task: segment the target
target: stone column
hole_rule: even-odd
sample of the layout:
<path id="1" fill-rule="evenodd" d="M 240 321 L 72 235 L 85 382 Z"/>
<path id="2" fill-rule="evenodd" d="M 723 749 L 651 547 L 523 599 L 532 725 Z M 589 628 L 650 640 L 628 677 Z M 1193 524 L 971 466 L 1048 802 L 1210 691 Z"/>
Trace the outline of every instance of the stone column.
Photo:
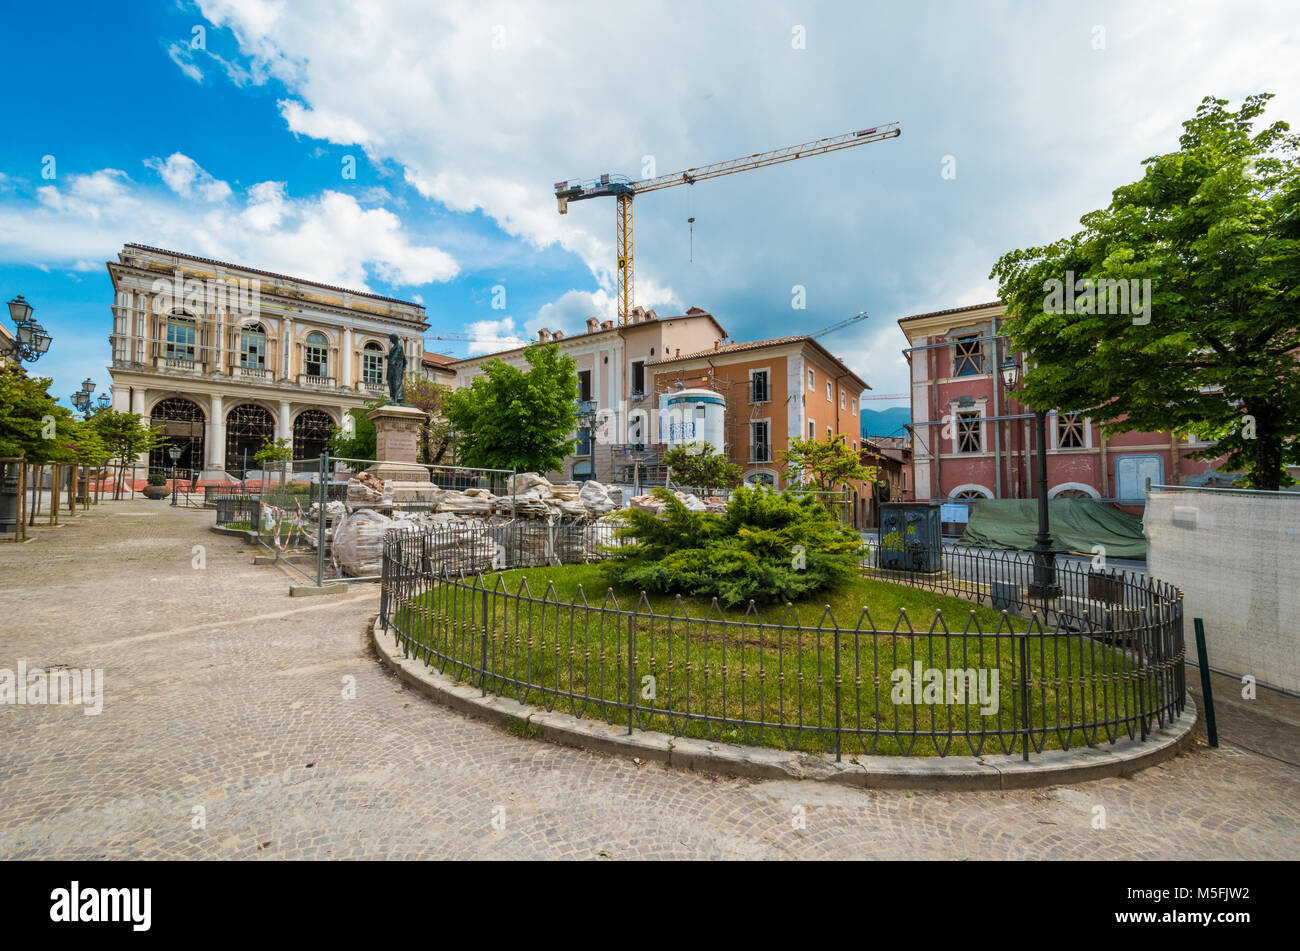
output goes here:
<path id="1" fill-rule="evenodd" d="M 350 327 L 343 330 L 342 343 L 342 369 L 340 381 L 340 385 L 350 389 L 355 389 L 352 374 L 352 354 L 353 342 L 352 331 Z"/>
<path id="2" fill-rule="evenodd" d="M 281 400 L 279 406 L 279 418 L 277 424 L 277 438 L 287 438 L 292 439 L 292 426 L 290 418 L 290 402 L 287 400 Z"/>
<path id="3" fill-rule="evenodd" d="M 225 467 L 226 433 L 223 400 L 223 394 L 213 394 L 211 398 L 211 411 L 208 430 L 207 469 L 224 471 Z"/>
<path id="4" fill-rule="evenodd" d="M 145 412 L 145 392 L 143 388 L 137 387 L 131 391 L 130 398 L 130 412 L 143 416 Z"/>

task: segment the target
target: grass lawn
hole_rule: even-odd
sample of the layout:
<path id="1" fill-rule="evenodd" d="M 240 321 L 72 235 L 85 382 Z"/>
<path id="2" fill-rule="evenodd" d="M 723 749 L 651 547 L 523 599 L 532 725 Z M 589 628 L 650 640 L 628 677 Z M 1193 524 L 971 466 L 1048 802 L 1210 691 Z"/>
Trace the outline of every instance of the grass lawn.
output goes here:
<path id="1" fill-rule="evenodd" d="M 630 665 L 635 696 L 634 726 L 676 735 L 819 752 L 835 750 L 837 654 L 841 687 L 839 716 L 843 753 L 930 755 L 1020 752 L 1024 732 L 1019 670 L 1021 644 L 1027 649 L 1031 743 L 1035 749 L 1098 743 L 1136 731 L 1139 689 L 1151 709 L 1154 681 L 1136 682 L 1132 655 L 1087 637 L 1047 631 L 970 602 L 886 581 L 863 577 L 814 601 L 725 612 L 704 599 L 641 596 L 637 591 L 609 591 L 596 564 L 514 570 L 486 576 L 487 604 L 476 582 L 440 586 L 397 600 L 390 609 L 394 622 L 410 639 L 412 652 L 460 680 L 479 686 L 478 667 L 486 647 L 488 691 L 593 720 L 626 724 Z M 895 670 L 914 674 L 916 662 L 946 679 L 950 670 L 972 669 L 987 687 L 983 698 L 908 691 L 896 702 Z M 1109 720 L 1120 724 L 1111 728 L 1075 726 Z"/>

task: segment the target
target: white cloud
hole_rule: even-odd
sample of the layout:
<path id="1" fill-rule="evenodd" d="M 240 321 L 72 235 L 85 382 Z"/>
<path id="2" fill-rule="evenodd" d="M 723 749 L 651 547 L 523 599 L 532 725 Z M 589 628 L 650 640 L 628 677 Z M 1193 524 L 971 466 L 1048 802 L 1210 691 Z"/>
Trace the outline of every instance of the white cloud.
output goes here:
<path id="1" fill-rule="evenodd" d="M 202 71 L 193 61 L 193 55 L 188 45 L 173 41 L 168 47 L 167 51 L 170 58 L 180 69 L 184 75 L 196 82 L 202 83 L 205 77 Z"/>
<path id="2" fill-rule="evenodd" d="M 208 202 L 219 202 L 231 197 L 231 188 L 227 183 L 217 179 L 203 169 L 191 158 L 177 151 L 164 160 L 154 157 L 143 160 L 146 166 L 158 172 L 165 184 L 177 195 L 187 198 L 196 197 Z"/>
<path id="3" fill-rule="evenodd" d="M 474 356 L 523 346 L 527 342 L 516 332 L 513 318 L 508 316 L 497 320 L 483 320 L 470 323 L 466 329 L 466 335 L 472 338 L 467 344 L 468 356 Z"/>
<path id="4" fill-rule="evenodd" d="M 449 253 L 413 238 L 396 215 L 382 208 L 364 208 L 350 195 L 328 190 L 303 198 L 291 197 L 284 182 L 260 182 L 238 195 L 179 153 L 156 165 L 172 192 L 164 192 L 134 183 L 122 170 L 102 169 L 87 175 L 71 175 L 36 190 L 36 202 L 0 203 L 0 259 L 77 269 L 84 263 L 109 260 L 126 242 L 141 242 L 367 291 L 376 278 L 404 288 L 453 279 L 460 268 Z M 222 186 L 231 198 L 195 208 L 187 195 L 223 195 Z"/>

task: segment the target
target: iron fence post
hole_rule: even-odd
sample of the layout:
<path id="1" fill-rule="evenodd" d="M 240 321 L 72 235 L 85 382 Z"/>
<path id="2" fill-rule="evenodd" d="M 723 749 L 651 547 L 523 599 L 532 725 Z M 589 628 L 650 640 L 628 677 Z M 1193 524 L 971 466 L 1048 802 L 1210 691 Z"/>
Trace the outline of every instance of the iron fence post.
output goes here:
<path id="1" fill-rule="evenodd" d="M 835 682 L 834 686 L 835 708 L 835 753 L 837 762 L 841 761 L 842 755 L 842 714 L 840 648 L 840 633 L 837 625 L 834 635 L 834 672 Z"/>
<path id="2" fill-rule="evenodd" d="M 1199 668 L 1203 693 L 1203 700 L 1205 707 L 1205 719 L 1209 744 L 1213 748 L 1218 748 L 1217 728 L 1213 700 L 1206 641 L 1203 619 L 1194 617 L 1194 626 L 1197 648 Z"/>
<path id="3" fill-rule="evenodd" d="M 1029 633 L 1027 631 L 1019 637 L 1020 644 L 1019 655 L 1021 690 L 1021 717 L 1024 734 L 1022 752 L 1023 761 L 1029 761 L 1031 720 L 1029 703 L 1030 705 L 1028 646 Z"/>
<path id="4" fill-rule="evenodd" d="M 481 686 L 482 696 L 486 697 L 487 662 L 488 612 L 488 592 L 485 583 L 482 589 L 482 628 L 480 658 L 481 662 Z"/>
<path id="5" fill-rule="evenodd" d="M 317 557 L 316 586 L 322 588 L 324 572 L 324 556 L 328 518 L 327 511 L 328 492 L 326 482 L 326 475 L 329 464 L 329 454 L 327 450 L 320 457 L 319 463 L 320 467 L 320 495 L 318 517 Z"/>
<path id="6" fill-rule="evenodd" d="M 635 682 L 634 678 L 636 618 L 636 613 L 632 611 L 629 615 L 628 634 L 628 656 L 627 667 L 628 689 L 628 726 L 627 732 L 630 736 L 633 731 L 633 708 L 635 704 Z"/>

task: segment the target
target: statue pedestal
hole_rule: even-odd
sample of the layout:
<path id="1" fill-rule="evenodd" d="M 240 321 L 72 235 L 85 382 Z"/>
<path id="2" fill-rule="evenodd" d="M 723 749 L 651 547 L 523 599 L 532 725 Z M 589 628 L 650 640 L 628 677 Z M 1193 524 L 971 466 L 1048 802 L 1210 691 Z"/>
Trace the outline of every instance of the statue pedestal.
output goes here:
<path id="1" fill-rule="evenodd" d="M 366 470 L 382 479 L 407 482 L 430 482 L 428 469 L 417 462 L 419 428 L 427 415 L 417 407 L 388 404 L 369 412 L 367 416 L 376 427 L 376 455 L 379 461 Z"/>

